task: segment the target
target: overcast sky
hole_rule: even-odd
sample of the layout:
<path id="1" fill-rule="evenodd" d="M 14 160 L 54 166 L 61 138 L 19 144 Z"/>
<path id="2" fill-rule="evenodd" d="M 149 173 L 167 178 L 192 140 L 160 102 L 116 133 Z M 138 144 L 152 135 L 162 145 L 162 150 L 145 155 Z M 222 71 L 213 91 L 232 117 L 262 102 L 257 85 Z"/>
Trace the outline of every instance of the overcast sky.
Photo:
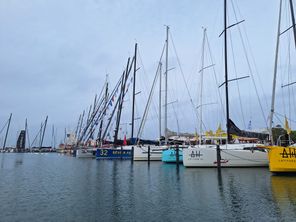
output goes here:
<path id="1" fill-rule="evenodd" d="M 132 56 L 134 44 L 137 40 L 139 47 L 139 51 L 143 64 L 138 65 L 141 69 L 138 88 L 143 87 L 150 88 L 157 64 L 165 38 L 165 24 L 169 26 L 190 91 L 194 96 L 198 91 L 197 86 L 189 83 L 198 82 L 197 74 L 200 67 L 200 61 L 203 27 L 207 27 L 209 40 L 213 56 L 216 63 L 215 67 L 219 80 L 219 84 L 223 82 L 224 75 L 223 68 L 223 38 L 218 37 L 223 29 L 223 0 L 180 1 L 158 0 L 141 1 L 103 0 L 1 0 L 0 4 L 0 72 L 1 76 L 0 85 L 1 90 L 0 101 L 1 106 L 0 119 L 0 128 L 7 121 L 9 114 L 13 113 L 12 125 L 9 138 L 8 145 L 15 145 L 17 131 L 24 127 L 25 118 L 27 118 L 32 138 L 36 133 L 38 127 L 48 114 L 49 118 L 48 124 L 51 129 L 53 123 L 58 129 L 58 143 L 63 137 L 63 132 L 65 127 L 73 130 L 77 122 L 79 115 L 93 100 L 94 95 L 102 89 L 107 72 L 113 86 L 124 68 L 128 56 Z M 236 7 L 237 16 L 245 21 L 240 27 L 246 31 L 249 44 L 248 50 L 252 52 L 256 66 L 257 74 L 260 75 L 261 83 L 257 82 L 261 97 L 263 90 L 270 98 L 271 90 L 279 1 L 275 0 L 246 1 L 233 0 Z M 252 118 L 254 128 L 266 127 L 259 108 L 250 101 L 256 98 L 251 96 L 244 104 L 249 102 L 248 110 L 252 110 L 250 114 L 246 114 L 246 123 Z M 180 127 L 182 131 L 193 131 L 196 126 L 196 120 L 190 121 L 192 113 L 186 117 L 179 116 L 181 122 Z M 182 96 L 176 106 L 185 107 L 190 103 L 184 88 L 174 92 Z M 236 67 L 246 67 L 242 52 L 237 56 Z M 236 22 L 233 9 L 229 0 L 229 25 Z M 217 120 L 211 122 L 211 117 L 205 115 L 205 121 L 209 121 L 209 128 L 213 129 L 218 125 Z M 170 67 L 178 66 L 175 54 L 170 53 Z M 240 91 L 243 95 L 250 90 L 251 78 Z M 238 76 L 250 75 L 246 68 L 239 71 Z M 267 114 L 270 102 L 263 101 L 264 110 Z M 137 106 L 144 106 L 146 101 L 138 101 Z M 47 143 L 50 143 L 50 129 L 47 132 Z M 175 75 L 180 75 L 180 70 L 176 68 Z M 239 37 L 233 34 L 234 43 Z M 288 1 L 284 1 L 284 8 L 287 12 L 286 5 Z M 234 110 L 233 116 L 239 121 Z M 290 19 L 286 15 L 285 22 Z M 235 33 L 236 26 L 231 30 Z M 3 132 L 0 137 L 5 137 Z M 234 74 L 230 70 L 230 76 Z M 180 109 L 184 116 L 184 110 Z M 244 128 L 243 123 L 239 127 Z"/>

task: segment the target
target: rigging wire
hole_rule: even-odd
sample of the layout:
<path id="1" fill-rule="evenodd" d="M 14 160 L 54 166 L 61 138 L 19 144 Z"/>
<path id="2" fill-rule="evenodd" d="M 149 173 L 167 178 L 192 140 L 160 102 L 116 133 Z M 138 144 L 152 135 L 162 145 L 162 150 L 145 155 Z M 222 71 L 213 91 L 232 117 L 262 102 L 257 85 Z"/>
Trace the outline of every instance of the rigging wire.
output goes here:
<path id="1" fill-rule="evenodd" d="M 0 131 L 0 135 L 1 134 L 7 125 L 9 121 L 8 119 Z"/>
<path id="2" fill-rule="evenodd" d="M 219 99 L 219 103 L 220 101 L 221 109 L 224 117 L 226 115 L 225 112 L 222 98 L 221 94 L 219 90 L 219 85 L 217 76 L 215 66 L 212 66 L 213 71 L 214 75 L 215 82 L 217 87 L 216 86 L 217 90 L 217 92 Z M 213 58 L 211 49 L 208 38 L 207 34 L 206 32 L 205 36 L 207 44 L 207 47 L 209 51 L 209 53 L 211 64 L 215 64 L 215 62 Z"/>
<path id="3" fill-rule="evenodd" d="M 261 101 L 260 100 L 258 89 L 256 84 L 255 81 L 254 75 L 252 70 L 251 65 L 249 58 L 247 54 L 247 50 L 246 45 L 242 37 L 242 32 L 240 28 L 240 26 L 238 26 L 239 33 L 242 44 L 244 51 L 243 49 L 250 73 L 251 77 L 255 90 L 257 98 L 261 111 L 261 113 L 262 115 L 267 128 L 268 128 L 267 118 L 266 118 Z M 231 0 L 231 2 L 235 17 L 235 18 L 238 23 L 238 20 L 233 0 Z M 253 66 L 255 67 L 255 71 L 259 80 L 260 85 L 263 85 L 257 71 L 256 65 Z M 255 60 L 251 50 L 250 49 L 250 47 L 247 48 L 249 48 L 251 57 L 252 57 L 254 65 L 255 64 Z M 247 41 L 248 46 L 250 45 L 249 42 L 246 32 L 243 28 Z M 237 6 L 238 13 L 241 14 L 239 10 L 239 7 Z M 263 94 L 266 99 L 266 97 L 264 91 L 263 92 Z M 244 27 L 243 23 L 242 26 Z M 263 88 L 261 89 L 263 90 Z M 267 105 L 267 102 L 266 103 Z"/>
<path id="4" fill-rule="evenodd" d="M 148 100 L 145 107 L 144 113 L 142 117 L 142 118 L 138 132 L 137 136 L 138 140 L 137 143 L 139 143 L 140 139 L 140 138 L 142 135 L 145 124 L 147 119 L 148 111 L 150 107 L 151 102 L 154 91 L 155 86 L 156 84 L 157 78 L 160 72 L 159 73 L 160 66 L 160 62 L 162 59 L 164 52 L 165 48 L 165 44 L 164 44 L 160 58 L 158 64 L 157 68 L 153 82 L 149 95 Z"/>
<path id="5" fill-rule="evenodd" d="M 140 49 L 138 49 L 138 54 L 141 65 L 142 68 L 143 66 L 143 70 L 144 76 L 148 76 L 146 72 L 145 66 L 144 66 L 141 54 Z M 156 115 L 158 113 L 158 109 L 156 105 L 154 100 L 152 98 L 152 101 L 151 101 L 153 105 L 153 110 Z M 149 91 L 147 87 L 147 84 L 144 84 L 144 85 L 146 89 L 146 91 Z M 147 95 L 145 95 L 146 97 L 147 100 Z"/>
<path id="6" fill-rule="evenodd" d="M 169 34 L 171 38 L 171 40 L 175 54 L 176 54 L 177 62 L 179 66 L 181 74 L 182 77 L 184 82 L 187 93 L 190 99 L 191 106 L 196 116 L 196 119 L 198 122 L 199 118 L 199 117 L 194 104 L 193 101 L 192 97 L 189 90 L 188 85 L 186 81 L 185 77 L 180 61 L 179 57 L 177 53 L 176 49 L 171 32 L 169 32 Z M 202 120 L 201 120 L 204 127 L 205 129 L 206 127 Z"/>
<path id="7" fill-rule="evenodd" d="M 277 112 L 275 112 L 275 114 L 281 117 L 285 118 L 285 115 L 283 114 L 281 114 Z M 292 118 L 288 118 L 286 119 L 292 122 L 296 123 L 296 120 L 290 119 Z M 282 122 L 281 120 L 280 122 Z"/>
<path id="8" fill-rule="evenodd" d="M 246 125 L 245 116 L 243 110 L 242 101 L 241 96 L 240 89 L 238 81 L 236 81 L 237 88 L 238 92 L 240 107 L 243 121 L 244 129 L 246 129 Z M 231 47 L 233 62 L 233 64 L 235 73 L 235 77 L 238 78 L 237 71 L 236 62 L 234 56 L 234 49 L 233 44 L 232 35 L 231 31 L 229 31 L 229 35 L 231 44 L 230 43 Z"/>

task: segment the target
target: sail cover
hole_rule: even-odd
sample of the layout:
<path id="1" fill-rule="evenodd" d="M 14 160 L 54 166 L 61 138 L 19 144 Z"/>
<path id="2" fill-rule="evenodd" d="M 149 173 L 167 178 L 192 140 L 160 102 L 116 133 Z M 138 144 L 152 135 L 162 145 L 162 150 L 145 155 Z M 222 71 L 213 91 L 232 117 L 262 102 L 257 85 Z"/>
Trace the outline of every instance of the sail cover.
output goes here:
<path id="1" fill-rule="evenodd" d="M 232 134 L 242 137 L 253 138 L 258 138 L 260 140 L 267 140 L 269 135 L 264 133 L 253 132 L 242 130 L 239 129 L 230 118 L 229 121 L 229 133 Z"/>

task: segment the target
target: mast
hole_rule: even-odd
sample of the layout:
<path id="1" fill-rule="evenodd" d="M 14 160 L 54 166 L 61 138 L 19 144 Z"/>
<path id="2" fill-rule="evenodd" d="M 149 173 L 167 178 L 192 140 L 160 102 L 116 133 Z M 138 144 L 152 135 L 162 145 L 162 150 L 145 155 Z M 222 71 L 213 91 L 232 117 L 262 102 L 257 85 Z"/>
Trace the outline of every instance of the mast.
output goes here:
<path id="1" fill-rule="evenodd" d="M 10 126 L 12 115 L 12 114 L 11 112 L 8 122 L 8 124 L 5 136 L 3 147 L 3 149 L 5 149 L 7 138 Z"/>
<path id="2" fill-rule="evenodd" d="M 51 141 L 52 145 L 51 143 L 53 149 L 54 148 L 55 148 L 54 133 L 54 125 L 52 125 L 52 143 Z"/>
<path id="3" fill-rule="evenodd" d="M 78 133 L 77 140 L 77 144 L 78 146 L 81 141 L 82 139 L 81 132 L 82 134 L 82 126 L 84 119 L 85 111 L 84 109 L 82 115 L 79 128 Z"/>
<path id="4" fill-rule="evenodd" d="M 41 145 L 42 135 L 43 128 L 43 124 L 41 121 L 41 124 L 39 132 L 40 132 L 39 137 L 39 147 L 41 147 L 40 143 Z"/>
<path id="5" fill-rule="evenodd" d="M 202 59 L 201 70 L 201 74 L 200 91 L 200 127 L 199 125 L 200 131 L 199 130 L 200 135 L 199 137 L 200 143 L 199 143 L 201 146 L 202 138 L 202 105 L 203 107 L 202 102 L 202 98 L 203 94 L 202 96 L 203 90 L 203 78 L 204 62 L 204 56 L 205 40 L 206 32 L 206 28 L 204 28 L 203 37 L 202 50 L 202 54 L 201 61 Z"/>
<path id="6" fill-rule="evenodd" d="M 66 141 L 67 136 L 66 127 L 64 130 L 64 149 L 68 148 L 67 147 L 67 143 L 66 145 L 67 139 Z"/>
<path id="7" fill-rule="evenodd" d="M 135 103 L 135 90 L 136 78 L 136 74 L 137 68 L 136 67 L 137 63 L 136 65 L 137 51 L 137 43 L 135 44 L 134 61 L 134 65 L 133 82 L 133 92 L 132 109 L 132 121 L 131 125 L 132 123 L 131 130 L 131 138 L 133 138 L 134 134 L 134 119 Z"/>
<path id="8" fill-rule="evenodd" d="M 296 47 L 296 34 L 295 19 L 293 5 L 293 0 L 288 1 L 290 2 L 291 17 L 293 30 L 294 35 L 295 49 Z"/>
<path id="9" fill-rule="evenodd" d="M 162 112 L 161 114 L 162 98 L 161 94 L 162 86 L 162 64 L 163 63 L 159 62 L 159 145 L 161 145 L 162 128 L 161 126 L 162 118 L 161 120 L 162 114 L 161 116 Z"/>
<path id="10" fill-rule="evenodd" d="M 273 146 L 272 124 L 273 122 L 274 109 L 275 101 L 275 96 L 276 80 L 277 70 L 278 60 L 278 56 L 280 37 L 280 32 L 281 20 L 281 16 L 282 0 L 280 0 L 279 15 L 278 25 L 277 36 L 276 49 L 275 56 L 274 73 L 273 82 L 272 93 L 272 97 L 270 114 L 269 131 L 271 143 Z"/>
<path id="11" fill-rule="evenodd" d="M 81 114 L 80 113 L 77 125 L 75 132 L 75 139 L 78 140 L 78 132 L 81 118 Z"/>
<path id="12" fill-rule="evenodd" d="M 224 56 L 225 64 L 224 68 L 225 70 L 225 86 L 226 104 L 226 119 L 227 137 L 227 142 L 228 144 L 230 140 L 229 125 L 229 106 L 228 89 L 228 71 L 227 54 L 227 0 L 224 0 Z"/>
<path id="13" fill-rule="evenodd" d="M 124 100 L 124 97 L 126 93 L 125 91 L 126 87 L 126 83 L 130 72 L 131 71 L 130 66 L 130 58 L 128 58 L 128 60 L 125 72 L 124 73 L 122 81 L 121 90 L 120 94 L 119 103 L 117 114 L 116 125 L 114 139 L 114 144 L 116 144 L 118 139 L 118 134 L 120 122 L 122 109 L 123 104 Z"/>
<path id="14" fill-rule="evenodd" d="M 25 139 L 24 145 L 25 147 L 23 148 L 26 148 L 26 142 L 27 128 L 27 117 L 25 120 L 25 132 L 24 141 Z"/>
<path id="15" fill-rule="evenodd" d="M 31 146 L 29 137 L 29 133 L 27 119 L 26 117 L 25 127 L 26 135 L 27 139 L 25 140 L 28 141 L 28 147 L 31 151 Z"/>
<path id="16" fill-rule="evenodd" d="M 166 53 L 165 70 L 165 118 L 164 122 L 165 136 L 165 144 L 167 145 L 168 141 L 168 137 L 167 120 L 167 95 L 168 85 L 167 87 L 168 81 L 168 42 L 169 30 L 169 26 L 166 26 Z"/>
<path id="17" fill-rule="evenodd" d="M 42 147 L 43 142 L 46 128 L 48 117 L 47 115 L 46 117 L 43 129 L 41 140 L 39 149 L 43 148 Z"/>
<path id="18" fill-rule="evenodd" d="M 100 144 L 102 145 L 102 136 L 103 124 L 104 116 L 106 115 L 106 111 L 105 107 L 107 106 L 108 98 L 108 80 L 106 75 L 106 84 L 105 93 L 104 104 L 104 108 L 103 106 L 104 110 L 103 114 L 100 124 L 99 131 L 98 135 L 99 134 L 98 136 Z"/>

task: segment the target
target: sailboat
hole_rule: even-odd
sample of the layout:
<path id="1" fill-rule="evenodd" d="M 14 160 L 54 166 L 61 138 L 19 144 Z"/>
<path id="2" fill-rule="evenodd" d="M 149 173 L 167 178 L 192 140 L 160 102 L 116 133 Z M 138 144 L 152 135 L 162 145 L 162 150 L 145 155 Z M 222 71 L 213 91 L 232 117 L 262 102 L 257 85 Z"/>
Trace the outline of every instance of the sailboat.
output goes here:
<path id="1" fill-rule="evenodd" d="M 271 172 L 278 173 L 296 173 L 296 146 L 283 146 L 279 145 L 275 146 L 263 146 L 263 148 L 268 149 L 269 163 L 269 168 Z M 279 47 L 279 42 L 281 31 L 280 33 L 281 22 L 281 18 L 282 0 L 280 0 L 279 15 L 278 26 L 277 37 L 276 50 L 274 70 L 273 86 L 272 97 L 271 107 L 269 128 L 270 132 L 271 143 L 273 144 L 272 126 L 273 120 L 275 97 L 276 80 L 277 72 L 278 55 Z M 295 48 L 296 46 L 296 34 L 295 21 L 292 1 L 290 1 L 290 5 L 292 21 L 292 25 L 289 29 L 293 27 L 295 42 Z M 285 122 L 287 133 L 288 135 L 290 130 L 289 128 L 287 118 Z"/>
<path id="2" fill-rule="evenodd" d="M 183 165 L 186 167 L 217 167 L 218 164 L 222 167 L 263 167 L 268 166 L 268 162 L 267 153 L 264 149 L 260 150 L 257 146 L 257 144 L 252 143 L 240 144 L 242 143 L 234 144 L 228 143 L 231 141 L 230 130 L 231 121 L 229 117 L 228 89 L 228 84 L 227 49 L 227 29 L 229 28 L 227 25 L 227 0 L 224 0 L 224 53 L 225 61 L 224 65 L 225 71 L 225 79 L 226 109 L 226 116 L 227 138 L 227 143 L 223 145 L 202 145 L 200 144 L 194 147 L 190 147 L 183 150 Z"/>
<path id="3" fill-rule="evenodd" d="M 162 157 L 162 151 L 167 149 L 168 140 L 167 127 L 167 83 L 168 61 L 168 44 L 169 26 L 166 26 L 166 42 L 165 46 L 166 52 L 166 56 L 165 87 L 165 116 L 164 120 L 165 120 L 164 126 L 165 130 L 165 144 L 161 145 L 160 136 L 159 140 L 159 144 L 157 141 L 152 141 L 144 140 L 140 139 L 144 125 L 147 115 L 153 92 L 157 78 L 158 74 L 162 75 L 161 74 L 161 62 L 159 62 L 156 73 L 149 96 L 142 119 L 138 133 L 136 141 L 136 145 L 133 146 L 133 160 L 138 161 L 145 161 L 149 160 L 154 161 L 161 161 Z M 163 49 L 160 60 L 161 61 L 164 51 L 164 47 Z M 161 125 L 161 118 L 159 118 L 160 124 Z M 160 127 L 160 135 L 161 133 L 161 126 Z M 161 106 L 160 104 L 160 108 L 161 110 Z M 161 116 L 161 112 L 160 110 L 160 114 Z M 161 80 L 161 75 L 160 78 Z M 161 87 L 161 82 L 160 85 Z"/>
<path id="4" fill-rule="evenodd" d="M 5 136 L 3 146 L 1 150 L 1 152 L 6 152 L 6 143 L 7 139 L 10 126 L 12 115 L 12 113 L 10 113 L 10 116 L 7 123 L 6 123 L 4 127 L 7 125 Z"/>
<path id="5" fill-rule="evenodd" d="M 135 104 L 134 106 L 135 96 L 135 77 L 137 69 L 136 67 L 137 49 L 137 42 L 135 45 L 135 51 L 131 63 L 129 57 L 127 64 L 126 69 L 123 73 L 121 80 L 120 89 L 120 94 L 112 113 L 112 117 L 116 108 L 118 105 L 117 113 L 115 130 L 114 137 L 114 142 L 112 147 L 104 147 L 102 143 L 112 119 L 110 116 L 108 125 L 105 130 L 104 135 L 100 138 L 101 146 L 97 149 L 96 154 L 96 160 L 105 159 L 131 159 L 133 154 L 132 153 L 132 146 L 127 146 L 126 134 L 124 136 L 124 140 L 120 141 L 118 138 L 119 127 L 121 118 L 121 114 L 123 106 L 124 98 L 127 92 L 129 85 L 127 82 L 129 75 L 133 67 L 134 68 L 132 82 L 133 80 L 133 97 L 132 110 L 131 137 L 133 137 L 134 125 L 134 110 Z"/>

